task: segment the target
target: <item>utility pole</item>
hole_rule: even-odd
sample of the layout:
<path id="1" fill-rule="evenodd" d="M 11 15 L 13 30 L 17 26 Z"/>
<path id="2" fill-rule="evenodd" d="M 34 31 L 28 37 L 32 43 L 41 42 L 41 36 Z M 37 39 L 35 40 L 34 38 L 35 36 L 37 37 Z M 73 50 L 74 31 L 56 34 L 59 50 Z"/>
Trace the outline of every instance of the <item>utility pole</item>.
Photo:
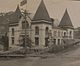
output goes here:
<path id="1" fill-rule="evenodd" d="M 27 17 L 27 11 L 25 9 L 24 13 L 24 17 L 25 23 L 25 44 L 24 42 L 25 46 L 24 44 L 25 54 L 26 52 L 26 50 L 27 46 L 26 48 L 27 44 L 27 30 L 26 29 L 27 25 L 26 21 L 27 23 L 26 15 Z"/>
<path id="2" fill-rule="evenodd" d="M 25 36 L 23 42 L 24 40 L 24 45 L 25 53 L 26 55 L 27 50 L 26 52 L 28 45 L 28 39 L 27 30 L 28 32 L 27 27 L 27 23 L 28 23 L 27 19 L 28 17 L 31 18 L 27 15 L 29 14 L 27 11 L 27 0 L 23 0 L 22 3 L 23 1 L 22 6 L 26 4 L 26 9 L 22 11 L 25 11 L 23 12 L 24 16 L 22 17 L 24 17 L 25 25 L 25 31 L 24 29 L 25 33 Z"/>
<path id="3" fill-rule="evenodd" d="M 25 34 L 24 41 L 25 41 L 24 45 L 25 43 L 24 48 L 26 53 L 28 51 L 26 51 L 28 47 L 28 40 L 29 42 L 28 38 L 29 40 L 28 33 L 29 29 L 28 31 L 29 27 L 29 25 L 27 25 L 28 23 L 27 19 L 29 12 L 28 14 L 27 10 L 24 10 L 24 15 L 25 27 Z M 26 27 L 28 26 L 28 28 Z"/>
<path id="4" fill-rule="evenodd" d="M 27 33 L 26 35 L 27 31 L 26 28 L 27 30 L 27 22 L 26 24 L 27 20 L 27 16 L 26 18 L 27 14 L 27 0 L 26 1 L 26 10 L 25 8 L 24 13 L 25 25 L 25 46 L 24 44 L 25 53 L 26 55 L 27 50 L 26 52 L 27 48 L 26 45 L 27 47 Z"/>

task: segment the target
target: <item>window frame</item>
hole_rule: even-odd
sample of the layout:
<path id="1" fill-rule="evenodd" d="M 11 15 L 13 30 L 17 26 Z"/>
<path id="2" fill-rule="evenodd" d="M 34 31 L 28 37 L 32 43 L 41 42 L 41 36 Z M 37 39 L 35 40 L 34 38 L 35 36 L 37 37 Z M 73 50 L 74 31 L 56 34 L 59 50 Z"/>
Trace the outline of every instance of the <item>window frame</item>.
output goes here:
<path id="1" fill-rule="evenodd" d="M 24 28 L 28 29 L 29 28 L 29 24 L 26 20 L 26 27 L 25 25 L 25 21 L 22 21 L 22 29 L 26 29 Z"/>
<path id="2" fill-rule="evenodd" d="M 11 37 L 12 45 L 14 45 L 15 38 L 13 37 Z"/>
<path id="3" fill-rule="evenodd" d="M 39 35 L 39 27 L 37 25 L 35 28 L 35 35 Z"/>
<path id="4" fill-rule="evenodd" d="M 45 31 L 45 35 L 48 35 L 49 33 L 49 27 L 46 27 Z"/>
<path id="5" fill-rule="evenodd" d="M 35 37 L 35 45 L 38 46 L 39 46 L 39 37 Z"/>
<path id="6" fill-rule="evenodd" d="M 13 27 L 11 30 L 12 30 L 12 36 L 14 36 L 15 31 Z"/>

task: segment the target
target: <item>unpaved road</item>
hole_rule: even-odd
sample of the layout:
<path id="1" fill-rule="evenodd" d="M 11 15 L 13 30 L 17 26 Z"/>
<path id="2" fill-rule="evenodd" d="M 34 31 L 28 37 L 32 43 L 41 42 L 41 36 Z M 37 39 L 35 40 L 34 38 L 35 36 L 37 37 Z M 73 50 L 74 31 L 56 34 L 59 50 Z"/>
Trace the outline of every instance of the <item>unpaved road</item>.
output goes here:
<path id="1" fill-rule="evenodd" d="M 2 60 L 1 58 L 0 62 L 0 66 L 80 66 L 80 46 L 79 46 L 75 49 L 73 49 L 68 51 L 64 53 L 60 53 L 56 55 L 52 54 L 51 57 L 47 58 L 33 57 L 19 58 L 13 59 L 9 59 L 3 60 L 5 59 Z"/>

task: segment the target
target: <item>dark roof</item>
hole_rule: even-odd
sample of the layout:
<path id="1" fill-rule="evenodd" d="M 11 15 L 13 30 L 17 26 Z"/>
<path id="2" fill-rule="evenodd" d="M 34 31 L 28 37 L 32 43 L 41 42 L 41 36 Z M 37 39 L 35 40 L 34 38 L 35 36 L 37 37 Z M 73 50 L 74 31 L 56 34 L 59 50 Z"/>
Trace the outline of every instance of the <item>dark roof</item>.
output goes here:
<path id="1" fill-rule="evenodd" d="M 43 1 L 44 0 L 42 0 L 36 12 L 36 13 L 33 18 L 33 21 L 42 20 L 52 21 L 51 20 L 51 19 L 48 13 L 45 5 Z"/>
<path id="2" fill-rule="evenodd" d="M 6 18 L 4 18 L 6 17 L 2 15 L 1 17 L 0 15 L 0 32 L 7 32 L 8 30 L 8 22 Z"/>
<path id="3" fill-rule="evenodd" d="M 9 18 L 10 23 L 19 22 L 20 18 L 21 18 L 22 14 L 20 10 L 19 6 L 18 4 L 17 8 L 13 14 L 11 14 L 11 16 Z"/>
<path id="4" fill-rule="evenodd" d="M 4 22 L 6 21 L 4 16 L 2 16 L 4 15 L 0 16 L 0 24 L 6 23 Z"/>
<path id="5" fill-rule="evenodd" d="M 9 27 L 9 23 L 12 23 L 19 22 L 21 15 L 22 15 L 20 10 L 18 5 L 17 8 L 15 11 L 16 12 L 9 12 L 3 15 L 0 15 L 0 32 L 8 32 Z"/>
<path id="6" fill-rule="evenodd" d="M 67 9 L 66 10 L 63 16 L 59 25 L 59 27 L 68 28 L 73 28 L 73 24 L 72 23 L 69 15 Z"/>

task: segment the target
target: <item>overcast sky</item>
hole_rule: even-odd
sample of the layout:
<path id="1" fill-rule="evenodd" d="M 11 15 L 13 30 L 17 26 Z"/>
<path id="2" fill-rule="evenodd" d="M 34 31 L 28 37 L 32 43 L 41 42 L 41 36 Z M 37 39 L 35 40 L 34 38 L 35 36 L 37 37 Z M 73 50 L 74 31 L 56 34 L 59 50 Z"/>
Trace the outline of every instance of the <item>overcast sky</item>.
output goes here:
<path id="1" fill-rule="evenodd" d="M 71 19 L 74 26 L 75 27 L 79 27 L 80 25 L 80 1 L 76 1 L 64 0 L 44 0 L 45 4 L 51 18 L 54 18 L 59 20 L 60 21 L 63 15 L 66 8 L 67 8 Z M 6 12 L 15 10 L 18 4 L 21 4 L 19 3 L 23 0 L 0 0 L 0 12 Z M 33 14 L 35 13 L 38 6 L 40 2 L 40 0 L 28 0 L 28 5 L 27 6 L 29 11 Z M 19 8 L 24 8 L 25 10 L 25 6 L 21 7 Z"/>

